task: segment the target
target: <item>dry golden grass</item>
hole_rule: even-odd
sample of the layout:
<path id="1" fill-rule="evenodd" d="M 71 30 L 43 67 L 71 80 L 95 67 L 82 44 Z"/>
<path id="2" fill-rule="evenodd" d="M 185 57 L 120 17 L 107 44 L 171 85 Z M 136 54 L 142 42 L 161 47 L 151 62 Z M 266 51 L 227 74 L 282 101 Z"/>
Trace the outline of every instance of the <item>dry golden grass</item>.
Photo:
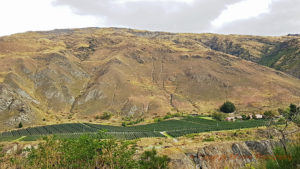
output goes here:
<path id="1" fill-rule="evenodd" d="M 162 116 L 168 112 L 177 111 L 203 113 L 207 113 L 216 109 L 226 100 L 232 100 L 237 106 L 239 111 L 263 111 L 267 109 L 276 109 L 292 102 L 298 103 L 300 99 L 300 80 L 285 74 L 249 61 L 242 60 L 221 50 L 229 50 L 226 43 L 232 43 L 236 48 L 240 47 L 248 51 L 253 59 L 261 57 L 264 48 L 272 48 L 272 44 L 279 43 L 289 39 L 289 37 L 268 37 L 204 34 L 181 34 L 157 33 L 135 30 L 109 28 L 103 29 L 91 28 L 87 29 L 77 29 L 47 32 L 29 32 L 0 38 L 0 85 L 12 86 L 12 92 L 20 89 L 39 102 L 38 106 L 27 99 L 16 94 L 13 94 L 30 108 L 36 117 L 30 125 L 44 123 L 40 120 L 46 118 L 48 123 L 54 123 L 84 121 L 92 121 L 95 114 L 110 111 L 121 116 L 135 114 L 138 118 L 141 114 L 150 119 L 154 116 Z M 0 114 L 0 118 L 5 119 L 10 118 L 9 112 Z M 219 50 L 211 50 L 208 45 L 218 45 Z M 120 117 L 110 123 L 120 124 Z M 215 43 L 214 38 L 218 39 Z"/>

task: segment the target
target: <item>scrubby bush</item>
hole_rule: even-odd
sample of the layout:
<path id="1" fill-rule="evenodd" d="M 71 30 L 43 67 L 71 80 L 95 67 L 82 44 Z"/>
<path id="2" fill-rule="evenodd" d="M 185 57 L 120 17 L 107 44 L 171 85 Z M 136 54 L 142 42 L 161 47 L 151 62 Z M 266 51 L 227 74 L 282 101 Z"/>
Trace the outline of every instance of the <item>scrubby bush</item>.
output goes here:
<path id="1" fill-rule="evenodd" d="M 212 114 L 212 118 L 218 121 L 223 121 L 226 117 L 227 116 L 223 113 L 215 112 Z"/>
<path id="2" fill-rule="evenodd" d="M 167 115 L 164 116 L 164 119 L 169 119 L 173 117 L 168 111 Z"/>
<path id="3" fill-rule="evenodd" d="M 225 113 L 231 113 L 235 111 L 236 109 L 235 105 L 231 102 L 230 101 L 226 101 L 220 108 L 220 112 L 221 111 Z"/>
<path id="4" fill-rule="evenodd" d="M 288 118 L 289 114 L 289 109 L 283 109 L 279 108 L 278 111 L 279 114 L 286 118 Z"/>
<path id="5" fill-rule="evenodd" d="M 279 118 L 278 121 L 280 123 L 284 123 L 285 121 L 285 119 L 283 118 Z"/>
<path id="6" fill-rule="evenodd" d="M 275 116 L 273 112 L 271 111 L 265 111 L 263 115 L 264 118 L 266 119 L 270 119 L 274 117 Z"/>
<path id="7" fill-rule="evenodd" d="M 210 137 L 209 138 L 205 138 L 201 141 L 205 142 L 208 142 L 215 141 L 214 137 Z"/>
<path id="8" fill-rule="evenodd" d="M 3 152 L 3 145 L 0 145 L 0 166 L 1 168 L 1 163 L 5 162 L 4 161 L 4 159 L 3 159 L 5 155 Z"/>
<path id="9" fill-rule="evenodd" d="M 157 117 L 159 118 L 155 118 L 154 121 L 154 122 L 158 123 L 156 122 L 160 122 L 164 120 L 163 118 Z"/>
<path id="10" fill-rule="evenodd" d="M 112 116 L 113 115 L 109 112 L 104 112 L 100 118 L 103 120 L 109 120 Z"/>
<path id="11" fill-rule="evenodd" d="M 172 115 L 169 111 L 163 118 L 164 119 L 169 119 L 175 117 L 181 117 L 182 115 L 182 114 L 178 112 L 173 114 Z"/>
<path id="12" fill-rule="evenodd" d="M 168 167 L 168 162 L 171 160 L 166 156 L 158 156 L 156 150 L 154 149 L 150 150 L 152 151 L 148 151 L 144 152 L 141 156 L 141 159 L 139 161 L 139 167 L 142 169 L 167 169 Z"/>
<path id="13" fill-rule="evenodd" d="M 144 118 L 140 118 L 134 121 L 132 121 L 130 120 L 131 121 L 126 121 L 122 122 L 122 126 L 124 127 L 132 125 L 137 124 L 144 121 Z"/>
<path id="14" fill-rule="evenodd" d="M 250 115 L 242 115 L 242 120 L 250 120 L 251 119 Z"/>
<path id="15" fill-rule="evenodd" d="M 294 104 L 290 104 L 290 106 L 289 107 L 291 116 L 295 114 L 296 114 L 297 110 L 297 106 Z"/>
<path id="16" fill-rule="evenodd" d="M 299 127 L 300 127 L 300 115 L 297 115 L 294 121 L 295 124 Z"/>
<path id="17" fill-rule="evenodd" d="M 242 116 L 242 120 L 247 120 L 247 116 L 243 114 Z"/>
<path id="18" fill-rule="evenodd" d="M 33 169 L 46 168 L 50 169 L 63 168 L 103 168 L 126 169 L 136 168 L 149 169 L 166 169 L 170 159 L 166 156 L 161 156 L 157 155 L 156 150 L 146 151 L 138 158 L 135 153 L 136 151 L 136 146 L 134 141 L 117 140 L 109 137 L 103 132 L 102 132 L 97 135 L 85 135 L 75 139 L 59 139 L 55 136 L 45 137 L 43 141 L 39 144 L 38 148 L 30 148 L 26 150 L 28 154 L 26 158 L 22 158 L 22 162 L 19 168 L 29 168 Z"/>

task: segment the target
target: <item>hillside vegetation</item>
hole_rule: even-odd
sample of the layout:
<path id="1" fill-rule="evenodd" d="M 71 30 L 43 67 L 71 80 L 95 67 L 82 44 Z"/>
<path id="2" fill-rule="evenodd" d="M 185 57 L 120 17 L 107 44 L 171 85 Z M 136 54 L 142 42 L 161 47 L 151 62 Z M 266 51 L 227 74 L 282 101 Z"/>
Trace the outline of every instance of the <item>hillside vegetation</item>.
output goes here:
<path id="1" fill-rule="evenodd" d="M 300 102 L 300 80 L 288 74 L 257 64 L 259 63 L 282 70 L 297 77 L 299 72 L 298 38 L 294 37 L 267 37 L 203 34 L 177 34 L 113 28 L 87 28 L 85 29 L 57 30 L 45 32 L 30 32 L 8 36 L 0 38 L 0 128 L 12 128 L 21 122 L 24 126 L 49 123 L 90 120 L 97 116 L 101 117 L 104 112 L 111 112 L 112 117 L 111 123 L 120 121 L 123 117 L 127 117 L 151 119 L 155 116 L 161 116 L 169 112 L 187 112 L 206 113 L 211 110 L 217 109 L 225 100 L 231 100 L 236 106 L 238 111 L 261 111 L 286 105 L 292 102 Z"/>

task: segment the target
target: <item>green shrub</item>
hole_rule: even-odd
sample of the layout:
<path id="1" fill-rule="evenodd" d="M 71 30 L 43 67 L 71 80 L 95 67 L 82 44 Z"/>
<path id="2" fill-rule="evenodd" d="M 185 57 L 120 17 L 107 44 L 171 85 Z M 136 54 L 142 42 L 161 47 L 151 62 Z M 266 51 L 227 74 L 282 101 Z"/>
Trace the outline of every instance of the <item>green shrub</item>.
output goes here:
<path id="1" fill-rule="evenodd" d="M 205 142 L 208 142 L 215 141 L 214 137 L 210 137 L 209 138 L 205 138 L 201 141 Z"/>
<path id="2" fill-rule="evenodd" d="M 265 111 L 263 116 L 264 116 L 265 119 L 270 119 L 274 117 L 275 116 L 272 111 Z"/>
<path id="3" fill-rule="evenodd" d="M 22 128 L 23 126 L 22 122 L 21 121 L 18 125 L 18 128 Z"/>
<path id="4" fill-rule="evenodd" d="M 0 145 L 0 167 L 2 162 L 3 164 L 4 160 L 4 157 L 5 155 L 3 151 L 3 145 Z"/>
<path id="5" fill-rule="evenodd" d="M 285 119 L 283 118 L 281 118 L 277 120 L 279 121 L 277 122 L 281 123 L 285 122 Z"/>
<path id="6" fill-rule="evenodd" d="M 253 113 L 252 115 L 252 119 L 257 120 L 257 118 L 255 114 Z M 250 116 L 249 115 L 249 117 L 250 117 Z"/>
<path id="7" fill-rule="evenodd" d="M 169 119 L 173 117 L 171 114 L 168 114 L 164 116 L 164 119 Z"/>
<path id="8" fill-rule="evenodd" d="M 144 121 L 144 118 L 139 118 L 141 119 L 138 119 L 134 121 L 126 121 L 122 122 L 122 126 L 124 127 L 137 124 Z"/>
<path id="9" fill-rule="evenodd" d="M 160 122 L 164 120 L 163 118 L 155 118 L 154 121 L 154 122 L 158 123 L 156 122 Z"/>
<path id="10" fill-rule="evenodd" d="M 291 115 L 295 114 L 297 111 L 297 106 L 294 104 L 290 104 L 289 108 L 290 110 Z"/>
<path id="11" fill-rule="evenodd" d="M 25 168 L 37 169 L 42 168 L 54 169 L 59 168 L 103 168 L 126 169 L 136 168 L 149 169 L 163 169 L 167 168 L 168 162 L 171 160 L 166 156 L 158 156 L 154 148 L 152 151 L 145 151 L 139 158 L 135 155 L 136 149 L 135 142 L 130 141 L 118 140 L 109 137 L 103 132 L 101 132 L 97 135 L 84 135 L 78 138 L 68 139 L 60 139 L 54 136 L 45 137 L 43 142 L 39 144 L 38 148 L 27 148 L 28 155 L 26 158 L 22 158 L 22 165 Z M 105 138 L 107 139 L 100 139 Z"/>
<path id="12" fill-rule="evenodd" d="M 144 169 L 166 169 L 168 168 L 168 164 L 170 160 L 167 156 L 158 156 L 156 150 L 154 149 L 151 150 L 153 151 L 148 151 L 144 152 L 141 156 L 141 159 L 139 161 L 139 168 Z"/>
<path id="13" fill-rule="evenodd" d="M 164 116 L 163 119 L 169 119 L 175 117 L 181 117 L 182 115 L 182 114 L 178 112 L 174 114 L 172 114 L 168 112 L 167 115 Z"/>
<path id="14" fill-rule="evenodd" d="M 112 116 L 113 115 L 109 112 L 104 112 L 100 118 L 103 120 L 109 120 Z"/>
<path id="15" fill-rule="evenodd" d="M 295 124 L 299 127 L 300 127 L 300 114 L 298 115 L 297 115 L 294 121 Z"/>
<path id="16" fill-rule="evenodd" d="M 279 114 L 286 118 L 290 117 L 289 116 L 289 109 L 283 109 L 279 108 L 278 110 Z"/>
<path id="17" fill-rule="evenodd" d="M 246 116 L 248 115 L 242 115 L 242 120 L 250 120 L 251 119 L 250 115 Z"/>
<path id="18" fill-rule="evenodd" d="M 223 121 L 226 117 L 227 116 L 223 113 L 214 112 L 212 115 L 212 118 L 218 121 Z"/>
<path id="19" fill-rule="evenodd" d="M 182 115 L 183 114 L 178 112 L 174 114 L 173 113 L 173 117 L 181 117 Z"/>
<path id="20" fill-rule="evenodd" d="M 236 109 L 235 105 L 231 102 L 230 101 L 226 101 L 220 108 L 220 112 L 221 111 L 225 113 L 231 113 L 235 111 Z"/>
<path id="21" fill-rule="evenodd" d="M 126 122 L 122 122 L 122 126 L 124 127 L 128 126 L 127 122 L 125 121 Z"/>

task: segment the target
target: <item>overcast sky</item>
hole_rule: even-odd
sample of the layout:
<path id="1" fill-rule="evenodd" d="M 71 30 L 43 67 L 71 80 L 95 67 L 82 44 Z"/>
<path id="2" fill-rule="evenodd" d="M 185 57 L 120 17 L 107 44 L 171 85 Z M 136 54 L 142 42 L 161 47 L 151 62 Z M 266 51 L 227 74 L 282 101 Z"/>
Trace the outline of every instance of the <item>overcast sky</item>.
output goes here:
<path id="1" fill-rule="evenodd" d="M 48 30 L 62 28 L 103 27 L 122 27 L 157 31 L 180 32 L 190 32 L 197 33 L 208 32 L 228 34 L 276 35 L 285 35 L 289 33 L 300 33 L 300 0 L 0 0 L 0 19 L 1 23 L 0 30 L 0 36 L 7 35 L 14 33 L 39 30 Z"/>

